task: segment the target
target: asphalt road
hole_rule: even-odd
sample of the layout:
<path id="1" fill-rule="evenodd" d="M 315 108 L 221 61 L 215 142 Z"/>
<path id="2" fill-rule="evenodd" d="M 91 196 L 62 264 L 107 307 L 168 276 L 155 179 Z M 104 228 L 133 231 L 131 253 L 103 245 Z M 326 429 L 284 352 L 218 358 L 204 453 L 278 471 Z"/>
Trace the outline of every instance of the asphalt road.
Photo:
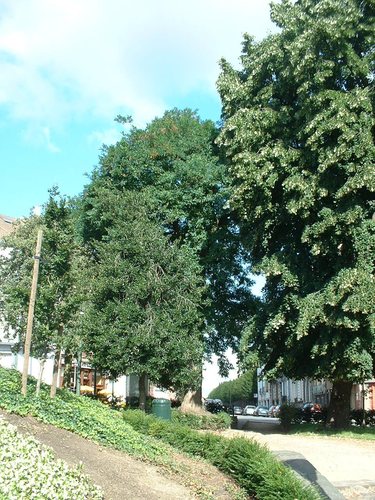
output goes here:
<path id="1" fill-rule="evenodd" d="M 279 425 L 280 427 L 280 422 L 278 418 L 269 417 L 253 416 L 246 416 L 239 415 L 237 418 L 237 429 L 239 430 L 259 432 L 280 432 Z"/>

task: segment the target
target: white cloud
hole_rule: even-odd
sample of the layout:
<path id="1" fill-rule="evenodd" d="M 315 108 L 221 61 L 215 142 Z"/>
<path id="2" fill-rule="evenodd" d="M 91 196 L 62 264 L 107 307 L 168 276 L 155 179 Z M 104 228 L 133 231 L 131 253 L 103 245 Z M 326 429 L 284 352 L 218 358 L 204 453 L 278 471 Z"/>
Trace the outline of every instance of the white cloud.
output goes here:
<path id="1" fill-rule="evenodd" d="M 48 127 L 43 127 L 42 131 L 45 142 L 46 145 L 48 150 L 53 153 L 58 153 L 60 152 L 60 148 L 55 145 L 52 141 L 50 135 L 50 131 Z"/>
<path id="2" fill-rule="evenodd" d="M 50 152 L 55 154 L 61 152 L 61 150 L 53 141 L 51 137 L 51 133 L 50 128 L 46 126 L 42 126 L 32 123 L 24 130 L 23 137 L 26 142 L 34 148 L 45 148 Z"/>
<path id="3" fill-rule="evenodd" d="M 6 106 L 12 117 L 45 126 L 55 126 L 69 119 L 74 119 L 87 112 L 94 117 L 111 118 L 120 112 L 130 112 L 135 118 L 136 123 L 147 121 L 163 111 L 169 94 L 182 94 L 204 88 L 214 91 L 218 70 L 218 61 L 221 55 L 235 62 L 240 55 L 242 35 L 246 30 L 258 36 L 264 35 L 270 26 L 267 0 L 191 0 L 187 2 L 172 0 L 140 0 L 136 2 L 120 0 L 21 0 L 15 2 L 0 1 L 0 71 L 2 75 L 0 85 L 0 103 Z"/>
<path id="4" fill-rule="evenodd" d="M 109 145 L 114 144 L 121 139 L 121 134 L 118 130 L 114 128 L 110 128 L 105 130 L 92 132 L 88 137 L 89 143 L 94 143 L 98 145 Z"/>

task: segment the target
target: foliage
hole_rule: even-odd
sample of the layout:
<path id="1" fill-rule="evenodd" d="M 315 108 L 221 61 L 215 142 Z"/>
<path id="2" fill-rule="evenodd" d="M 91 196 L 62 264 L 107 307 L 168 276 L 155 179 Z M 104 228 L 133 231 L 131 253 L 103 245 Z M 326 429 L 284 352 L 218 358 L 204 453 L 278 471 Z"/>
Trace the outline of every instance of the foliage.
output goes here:
<path id="1" fill-rule="evenodd" d="M 280 407 L 278 415 L 280 422 L 281 427 L 284 432 L 288 432 L 290 429 L 292 424 L 301 419 L 300 418 L 301 413 L 299 409 L 292 405 L 284 403 Z"/>
<path id="2" fill-rule="evenodd" d="M 179 111 L 175 109 L 154 120 L 143 129 L 133 127 L 115 146 L 104 147 L 99 166 L 93 174 L 91 182 L 86 188 L 82 196 L 81 227 L 83 239 L 96 255 L 96 242 L 102 243 L 112 237 L 113 227 L 117 225 L 120 212 L 113 210 L 113 201 L 141 195 L 147 202 L 147 216 L 158 224 L 171 243 L 184 248 L 187 268 L 193 254 L 197 258 L 201 280 L 207 284 L 201 306 L 205 322 L 202 326 L 208 352 L 224 353 L 228 345 L 237 346 L 240 332 L 252 303 L 249 287 L 251 283 L 247 271 L 243 266 L 243 251 L 237 226 L 231 212 L 226 206 L 229 195 L 227 187 L 225 166 L 220 160 L 213 142 L 217 132 L 213 123 L 209 121 L 202 121 L 190 110 Z M 131 211 L 132 207 L 128 202 L 127 209 Z"/>
<path id="3" fill-rule="evenodd" d="M 0 469 L 0 495 L 8 499 L 31 500 L 43 498 L 53 498 L 57 500 L 71 500 L 82 498 L 95 500 L 104 498 L 100 488 L 92 484 L 88 477 L 83 474 L 79 468 L 70 469 L 65 462 L 55 457 L 52 450 L 42 445 L 31 436 L 24 436 L 18 433 L 16 428 L 0 418 L 0 460 L 2 465 Z"/>
<path id="4" fill-rule="evenodd" d="M 56 187 L 50 191 L 50 196 L 41 216 L 34 216 L 20 220 L 14 232 L 1 242 L 1 247 L 7 249 L 6 256 L 0 258 L 0 272 L 2 300 L 0 313 L 4 320 L 8 335 L 17 336 L 22 344 L 25 334 L 32 277 L 33 259 L 38 228 L 43 228 L 43 237 L 34 320 L 31 354 L 38 358 L 45 358 L 47 354 L 57 348 L 67 347 L 71 341 L 71 335 L 61 333 L 72 323 L 79 305 L 74 285 L 79 281 L 79 269 L 75 262 L 78 257 L 78 249 L 74 242 L 73 208 L 66 198 L 60 196 Z"/>
<path id="5" fill-rule="evenodd" d="M 288 499 L 303 498 L 307 500 L 320 498 L 315 491 L 305 486 L 296 478 L 292 472 L 279 462 L 273 456 L 266 448 L 255 442 L 243 438 L 235 439 L 228 439 L 209 433 L 200 433 L 190 429 L 183 425 L 159 419 L 136 410 L 130 410 L 123 413 L 125 421 L 138 431 L 162 440 L 187 453 L 204 458 L 231 477 L 250 494 L 263 499 L 279 498 Z"/>
<path id="6" fill-rule="evenodd" d="M 243 44 L 242 69 L 237 71 L 224 61 L 218 84 L 223 104 L 224 125 L 219 141 L 230 161 L 234 192 L 230 202 L 241 214 L 243 225 L 248 228 L 248 245 L 255 271 L 267 276 L 263 304 L 249 325 L 244 345 L 244 356 L 251 350 L 257 350 L 270 377 L 280 374 L 296 378 L 309 376 L 340 381 L 360 381 L 373 376 L 375 349 L 374 270 L 375 226 L 373 194 L 375 189 L 374 104 L 374 2 L 369 0 L 286 0 L 271 6 L 271 16 L 281 30 L 258 43 L 246 36 Z"/>
<path id="7" fill-rule="evenodd" d="M 201 331 L 203 319 L 201 311 L 204 289 L 199 266 L 194 255 L 188 247 L 174 245 L 149 215 L 148 201 L 142 193 L 126 192 L 121 195 L 111 190 L 106 190 L 104 197 L 110 208 L 113 221 L 107 229 L 105 239 L 92 243 L 95 256 L 86 272 L 86 280 L 90 287 L 90 302 L 85 313 L 87 324 L 87 342 L 93 354 L 94 366 L 115 378 L 126 373 L 146 373 L 151 381 L 165 388 L 195 387 L 201 378 L 194 369 L 203 356 Z"/>
<path id="8" fill-rule="evenodd" d="M 356 425 L 361 426 L 363 422 L 363 418 L 364 418 L 366 426 L 375 428 L 375 410 L 366 410 L 364 413 L 362 409 L 357 409 L 359 410 L 352 410 L 350 415 L 352 422 L 354 421 Z"/>
<path id="9" fill-rule="evenodd" d="M 33 416 L 39 420 L 76 433 L 103 445 L 112 447 L 138 457 L 158 463 L 164 463 L 167 458 L 167 450 L 162 446 L 151 439 L 140 435 L 129 426 L 124 423 L 120 412 L 114 411 L 108 408 L 101 403 L 82 396 L 78 396 L 66 390 L 57 389 L 57 397 L 52 400 L 49 396 L 49 386 L 42 385 L 42 389 L 39 397 L 31 396 L 24 397 L 20 395 L 20 374 L 14 370 L 6 370 L 0 367 L 0 407 L 6 410 L 23 416 L 28 415 Z M 35 385 L 35 379 L 29 378 L 29 385 Z"/>
<path id="10" fill-rule="evenodd" d="M 249 370 L 236 379 L 235 380 L 223 382 L 217 387 L 211 391 L 208 397 L 211 399 L 220 399 L 225 404 L 230 404 L 239 401 L 248 402 L 253 401 L 253 394 L 257 392 L 257 380 L 256 371 Z"/>
<path id="11" fill-rule="evenodd" d="M 221 412 L 217 414 L 203 415 L 182 412 L 179 410 L 172 409 L 172 422 L 183 425 L 193 429 L 208 430 L 216 431 L 217 430 L 223 430 L 229 428 L 231 424 L 231 418 L 226 412 Z"/>

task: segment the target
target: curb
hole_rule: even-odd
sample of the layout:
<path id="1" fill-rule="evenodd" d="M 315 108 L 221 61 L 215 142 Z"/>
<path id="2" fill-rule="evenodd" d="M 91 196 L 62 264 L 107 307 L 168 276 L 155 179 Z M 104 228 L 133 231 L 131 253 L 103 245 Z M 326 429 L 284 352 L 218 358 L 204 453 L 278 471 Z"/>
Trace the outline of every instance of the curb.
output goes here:
<path id="1" fill-rule="evenodd" d="M 345 498 L 335 486 L 324 476 L 300 453 L 289 451 L 273 451 L 273 454 L 285 465 L 289 467 L 293 470 L 309 484 L 314 486 L 323 497 L 323 498 L 331 500 L 345 500 Z"/>

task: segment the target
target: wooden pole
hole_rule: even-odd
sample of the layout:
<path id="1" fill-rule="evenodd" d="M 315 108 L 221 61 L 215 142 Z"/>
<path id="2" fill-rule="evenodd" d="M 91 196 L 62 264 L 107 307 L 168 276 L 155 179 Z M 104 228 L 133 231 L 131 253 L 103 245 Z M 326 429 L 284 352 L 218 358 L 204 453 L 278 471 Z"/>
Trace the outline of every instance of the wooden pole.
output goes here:
<path id="1" fill-rule="evenodd" d="M 33 324 L 35 302 L 36 298 L 37 285 L 39 270 L 39 266 L 41 250 L 42 240 L 42 229 L 38 230 L 36 249 L 34 260 L 33 276 L 31 290 L 29 305 L 27 325 L 26 335 L 24 349 L 24 361 L 22 377 L 22 387 L 21 392 L 24 397 L 27 393 L 27 381 L 29 364 L 30 354 L 31 340 Z"/>

